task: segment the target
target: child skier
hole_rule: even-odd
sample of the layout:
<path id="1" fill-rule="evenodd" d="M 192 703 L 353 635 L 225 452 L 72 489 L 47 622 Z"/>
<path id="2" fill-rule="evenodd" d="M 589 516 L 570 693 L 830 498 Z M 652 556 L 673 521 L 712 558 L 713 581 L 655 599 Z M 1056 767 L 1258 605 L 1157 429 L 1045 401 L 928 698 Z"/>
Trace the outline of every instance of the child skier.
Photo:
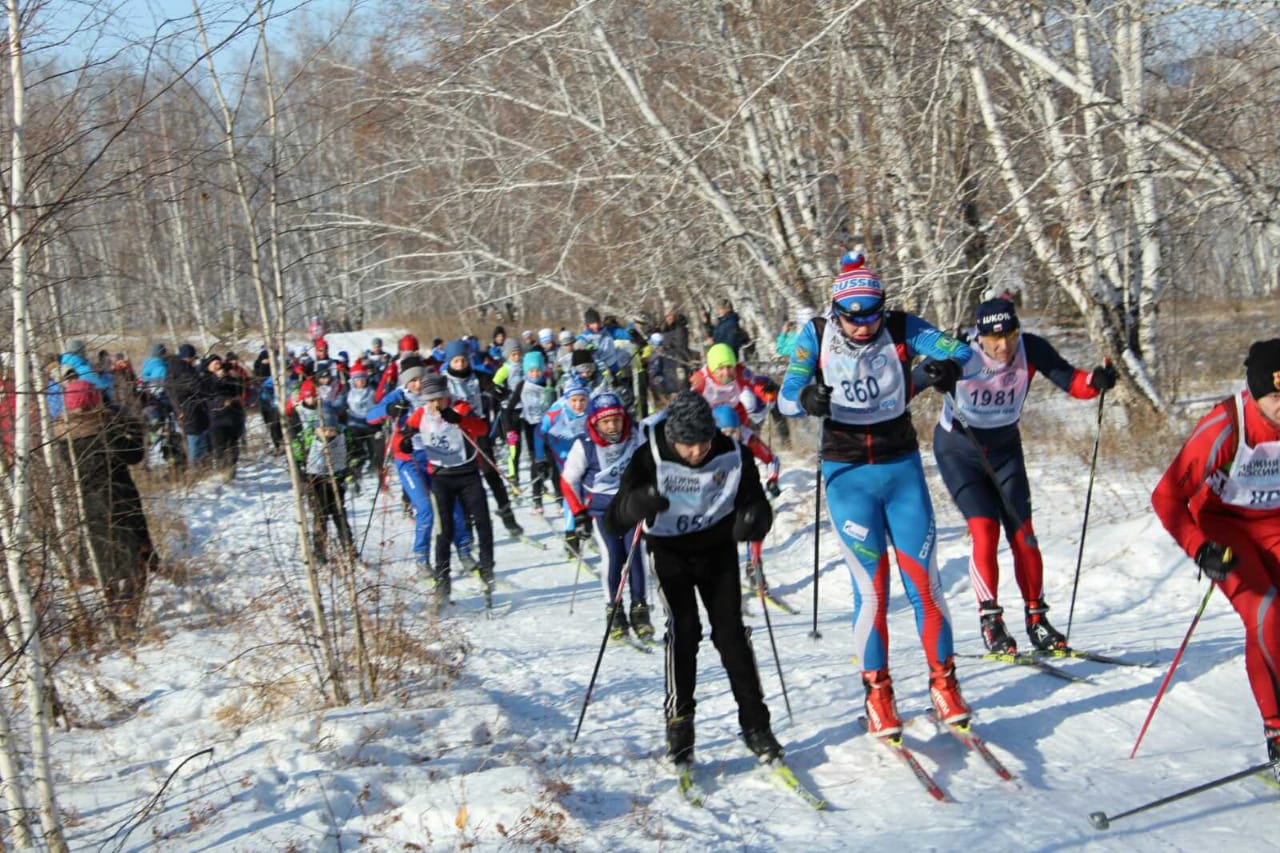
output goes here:
<path id="1" fill-rule="evenodd" d="M 586 434 L 577 438 L 567 456 L 562 475 L 562 488 L 568 512 L 573 513 L 578 530 L 588 530 L 605 515 L 617 491 L 622 472 L 627 468 L 632 456 L 645 440 L 643 434 L 633 427 L 620 399 L 615 393 L 606 391 L 594 395 L 587 404 Z M 630 603 L 629 618 L 617 602 L 623 567 L 627 565 L 634 539 L 632 529 L 618 534 L 606 533 L 598 522 L 595 526 L 596 540 L 607 560 L 607 570 L 602 576 L 606 601 L 606 619 L 611 619 L 611 637 L 621 640 L 626 634 L 629 626 L 640 639 L 649 640 L 654 634 L 646 598 L 644 553 L 638 553 L 630 561 L 629 579 Z"/>
<path id="2" fill-rule="evenodd" d="M 457 521 L 455 513 L 459 504 L 474 523 L 479 541 L 479 573 L 483 586 L 486 609 L 492 607 L 492 594 L 494 586 L 493 555 L 493 531 L 484 489 L 477 463 L 475 440 L 487 432 L 488 424 L 483 418 L 475 414 L 467 402 L 451 403 L 446 378 L 439 374 L 428 374 L 422 381 L 422 405 L 409 415 L 401 432 L 399 449 L 402 453 L 422 450 L 427 457 L 431 478 L 431 495 L 440 515 L 440 528 L 436 536 L 433 574 L 437 611 L 449 603 L 451 591 L 450 551 Z"/>

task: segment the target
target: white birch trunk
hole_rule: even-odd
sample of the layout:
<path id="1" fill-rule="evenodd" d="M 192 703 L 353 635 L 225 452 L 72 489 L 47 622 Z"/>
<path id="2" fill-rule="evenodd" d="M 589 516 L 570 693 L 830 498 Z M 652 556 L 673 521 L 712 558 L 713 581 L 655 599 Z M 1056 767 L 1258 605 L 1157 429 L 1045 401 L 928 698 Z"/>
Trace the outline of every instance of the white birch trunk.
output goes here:
<path id="1" fill-rule="evenodd" d="M 19 616 L 23 636 L 29 638 L 23 657 L 26 701 L 30 730 L 31 767 L 44 843 L 54 853 L 67 851 L 55 794 L 49 751 L 49 736 L 44 687 L 45 667 L 38 620 L 28 587 L 25 560 L 30 547 L 31 519 L 30 483 L 32 403 L 35 385 L 32 380 L 27 329 L 27 248 L 23 209 L 27 203 L 25 179 L 25 81 L 23 71 L 23 36 L 19 0 L 7 0 L 8 41 L 13 99 L 9 205 L 6 220 L 11 252 L 14 384 L 16 399 L 14 418 L 14 462 L 10 484 L 14 514 L 5 554 L 10 593 Z M 30 846 L 32 838 L 22 829 L 15 839 Z"/>

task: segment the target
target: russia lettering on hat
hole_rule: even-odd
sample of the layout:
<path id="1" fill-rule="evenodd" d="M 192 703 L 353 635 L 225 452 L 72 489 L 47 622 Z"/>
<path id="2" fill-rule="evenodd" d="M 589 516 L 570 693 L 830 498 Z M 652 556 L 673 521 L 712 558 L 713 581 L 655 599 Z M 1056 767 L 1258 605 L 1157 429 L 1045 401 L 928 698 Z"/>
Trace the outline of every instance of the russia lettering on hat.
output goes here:
<path id="1" fill-rule="evenodd" d="M 854 314 L 875 310 L 884 300 L 884 290 L 880 278 L 873 272 L 864 268 L 854 268 L 840 274 L 834 279 L 832 287 L 832 301 L 837 303 L 845 310 Z"/>

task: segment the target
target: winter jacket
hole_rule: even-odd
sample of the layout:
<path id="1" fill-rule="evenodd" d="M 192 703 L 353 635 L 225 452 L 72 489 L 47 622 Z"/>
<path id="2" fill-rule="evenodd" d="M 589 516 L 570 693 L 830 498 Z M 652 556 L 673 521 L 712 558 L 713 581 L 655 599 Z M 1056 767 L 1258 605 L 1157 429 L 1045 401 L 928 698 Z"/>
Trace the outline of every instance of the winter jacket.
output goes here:
<path id="1" fill-rule="evenodd" d="M 168 359 L 165 386 L 165 394 L 174 408 L 179 425 L 185 435 L 200 435 L 210 428 L 209 401 L 212 394 L 212 378 L 207 371 L 199 370 L 187 361 L 175 356 Z"/>

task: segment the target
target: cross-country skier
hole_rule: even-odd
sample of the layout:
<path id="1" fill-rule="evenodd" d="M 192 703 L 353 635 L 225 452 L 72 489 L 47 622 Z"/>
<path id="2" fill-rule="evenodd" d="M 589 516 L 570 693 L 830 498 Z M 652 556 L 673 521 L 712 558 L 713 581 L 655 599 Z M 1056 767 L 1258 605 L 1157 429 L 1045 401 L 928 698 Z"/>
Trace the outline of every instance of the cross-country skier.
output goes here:
<path id="1" fill-rule="evenodd" d="M 587 404 L 586 433 L 578 437 L 567 455 L 561 480 L 567 508 L 575 516 L 575 526 L 582 530 L 595 529 L 596 541 L 607 561 L 607 568 L 602 577 L 607 608 L 606 619 L 612 615 L 611 637 L 622 639 L 630 627 L 641 639 L 650 639 L 654 634 L 647 601 L 643 550 L 631 559 L 628 578 L 622 578 L 622 569 L 627 564 L 632 541 L 632 530 L 617 535 L 606 533 L 598 522 L 605 514 L 617 491 L 622 474 L 636 450 L 644 444 L 644 434 L 633 425 L 618 395 L 608 390 L 593 396 Z M 613 610 L 620 584 L 629 581 L 630 606 L 629 617 L 620 604 Z"/>
<path id="2" fill-rule="evenodd" d="M 1230 601 L 1245 625 L 1245 668 L 1262 720 L 1270 760 L 1280 760 L 1280 605 L 1276 602 L 1280 587 L 1280 338 L 1252 343 L 1245 363 L 1247 388 L 1216 404 L 1200 421 L 1163 476 L 1152 495 L 1152 505 L 1166 529 Z"/>
<path id="3" fill-rule="evenodd" d="M 603 522 L 606 534 L 629 537 L 635 525 L 642 524 L 667 613 L 665 718 L 668 757 L 681 764 L 693 760 L 697 654 L 702 632 L 696 600 L 701 597 L 711 628 L 712 641 L 719 654 L 738 708 L 738 720 L 745 743 L 763 762 L 781 758 L 783 750 L 773 734 L 755 660 L 742 619 L 736 543 L 763 539 L 772 525 L 772 512 L 748 451 L 716 430 L 709 405 L 701 395 L 688 390 L 681 392 L 647 430 L 648 447 L 632 457 Z"/>
<path id="4" fill-rule="evenodd" d="M 978 600 L 982 638 L 988 650 L 1000 653 L 1016 653 L 1016 644 L 1006 628 L 998 602 L 999 572 L 997 557 L 1001 525 L 1012 550 L 1015 576 L 1025 604 L 1025 625 L 1031 644 L 1041 651 L 1066 649 L 1067 639 L 1048 622 L 1043 590 L 1043 562 L 1032 524 L 1032 507 L 1018 424 L 1031 380 L 1038 372 L 1076 399 L 1089 400 L 1116 384 L 1116 369 L 1108 364 L 1086 371 L 1073 368 L 1044 338 L 1021 331 L 1014 303 L 999 297 L 978 305 L 975 325 L 968 334 L 973 355 L 957 382 L 949 376 L 934 385 L 947 395 L 934 433 L 933 451 L 942 480 L 966 520 L 972 540 L 970 578 Z M 1002 496 L 988 474 L 983 457 L 996 476 Z M 963 435 L 966 423 L 973 438 Z"/>
<path id="5" fill-rule="evenodd" d="M 908 405 L 914 394 L 909 363 L 917 355 L 965 362 L 972 356 L 968 347 L 913 314 L 885 310 L 881 279 L 865 267 L 860 256 L 846 255 L 833 285 L 829 311 L 806 324 L 799 334 L 779 399 L 780 412 L 792 418 L 808 414 L 822 419 L 822 467 L 828 510 L 849 569 L 853 590 L 854 651 L 861 663 L 869 732 L 883 738 L 901 732 L 888 665 L 888 541 L 891 536 L 903 585 L 914 609 L 930 676 L 930 694 L 940 720 L 952 725 L 966 722 L 970 715 L 956 682 L 952 628 L 936 564 L 934 515 Z"/>

